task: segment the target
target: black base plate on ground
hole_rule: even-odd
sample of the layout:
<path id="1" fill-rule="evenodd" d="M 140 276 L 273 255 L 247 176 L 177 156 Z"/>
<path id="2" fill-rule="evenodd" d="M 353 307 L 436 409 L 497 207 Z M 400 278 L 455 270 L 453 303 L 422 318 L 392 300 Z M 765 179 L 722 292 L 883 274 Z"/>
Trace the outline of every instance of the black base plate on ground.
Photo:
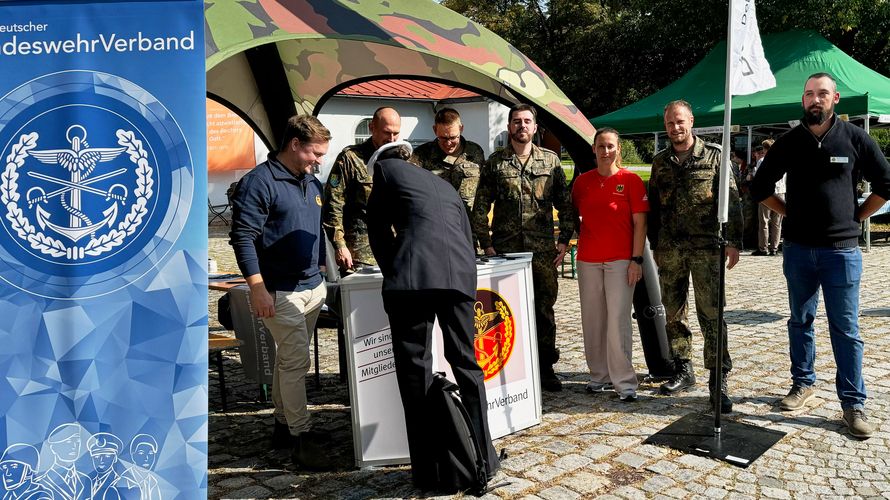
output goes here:
<path id="1" fill-rule="evenodd" d="M 864 309 L 859 312 L 861 316 L 886 317 L 890 317 L 890 308 L 872 308 L 870 309 Z"/>
<path id="2" fill-rule="evenodd" d="M 787 433 L 733 421 L 721 421 L 721 434 L 715 434 L 713 415 L 693 413 L 683 417 L 648 438 L 644 443 L 670 447 L 684 452 L 716 459 L 741 467 L 746 468 L 782 438 Z"/>

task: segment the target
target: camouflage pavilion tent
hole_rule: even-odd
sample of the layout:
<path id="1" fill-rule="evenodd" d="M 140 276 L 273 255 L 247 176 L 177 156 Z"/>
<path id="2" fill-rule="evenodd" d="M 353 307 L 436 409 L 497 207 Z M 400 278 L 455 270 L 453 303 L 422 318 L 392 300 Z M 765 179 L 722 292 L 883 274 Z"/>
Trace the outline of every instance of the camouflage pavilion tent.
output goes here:
<path id="1" fill-rule="evenodd" d="M 362 81 L 381 78 L 404 78 L 427 79 L 469 89 L 505 104 L 526 102 L 537 107 L 540 122 L 554 133 L 577 162 L 592 160 L 590 146 L 594 129 L 580 111 L 533 62 L 489 30 L 430 0 L 205 0 L 205 14 L 207 90 L 210 97 L 231 107 L 250 123 L 268 145 L 276 145 L 285 120 L 294 113 L 317 113 L 326 100 L 340 89 Z"/>

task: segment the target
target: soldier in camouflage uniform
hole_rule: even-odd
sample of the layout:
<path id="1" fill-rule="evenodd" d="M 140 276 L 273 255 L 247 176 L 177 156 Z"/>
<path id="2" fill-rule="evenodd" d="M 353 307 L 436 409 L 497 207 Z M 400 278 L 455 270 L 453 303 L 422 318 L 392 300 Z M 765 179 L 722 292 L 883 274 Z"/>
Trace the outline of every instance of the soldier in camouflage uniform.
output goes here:
<path id="1" fill-rule="evenodd" d="M 698 317 L 704 339 L 704 364 L 710 371 L 709 386 L 712 406 L 719 399 L 723 413 L 731 411 L 732 403 L 727 394 L 725 375 L 733 368 L 726 341 L 726 324 L 723 325 L 723 376 L 719 394 L 716 385 L 717 308 L 719 284 L 719 228 L 717 210 L 721 148 L 694 136 L 691 131 L 694 120 L 690 105 L 684 101 L 673 101 L 665 107 L 664 119 L 671 146 L 657 154 L 653 160 L 649 189 L 650 212 L 648 222 L 648 235 L 658 269 L 662 298 L 667 318 L 667 332 L 676 369 L 675 375 L 660 387 L 662 394 L 674 394 L 695 386 L 695 378 L 690 358 L 692 334 L 687 323 L 687 299 L 690 273 L 692 278 Z M 742 227 L 738 193 L 734 178 L 730 175 L 729 214 L 726 235 L 727 268 L 731 269 L 738 262 L 741 245 Z"/>
<path id="2" fill-rule="evenodd" d="M 451 108 L 443 108 L 436 113 L 433 128 L 436 139 L 422 145 L 415 149 L 409 161 L 432 172 L 450 183 L 455 189 L 464 203 L 468 214 L 471 214 L 476 191 L 479 182 L 480 168 L 484 161 L 484 152 L 478 144 L 468 141 L 461 135 L 464 128 L 458 112 Z"/>
<path id="3" fill-rule="evenodd" d="M 556 334 L 554 307 L 558 291 L 556 265 L 562 261 L 573 232 L 574 212 L 567 183 L 558 155 L 551 151 L 537 147 L 531 141 L 537 129 L 535 109 L 525 104 L 519 104 L 510 109 L 508 127 L 510 142 L 504 150 L 493 153 L 482 168 L 471 219 L 475 235 L 487 255 L 510 252 L 533 252 L 532 266 L 539 361 L 542 386 L 547 391 L 561 391 L 561 381 L 556 377 L 553 367 L 560 355 L 554 343 Z M 558 210 L 560 231 L 558 244 L 554 245 L 553 214 L 554 206 Z M 492 224 L 489 232 L 488 211 L 494 203 Z"/>
<path id="4" fill-rule="evenodd" d="M 354 270 L 366 266 L 376 265 L 367 237 L 367 202 L 372 186 L 372 178 L 366 167 L 367 162 L 375 151 L 382 145 L 397 141 L 399 137 L 401 121 L 399 114 L 393 108 L 383 107 L 376 110 L 369 125 L 371 137 L 360 144 L 346 147 L 337 157 L 329 175 L 325 188 L 325 200 L 322 212 L 322 222 L 327 236 L 336 250 L 336 260 L 342 271 Z"/>

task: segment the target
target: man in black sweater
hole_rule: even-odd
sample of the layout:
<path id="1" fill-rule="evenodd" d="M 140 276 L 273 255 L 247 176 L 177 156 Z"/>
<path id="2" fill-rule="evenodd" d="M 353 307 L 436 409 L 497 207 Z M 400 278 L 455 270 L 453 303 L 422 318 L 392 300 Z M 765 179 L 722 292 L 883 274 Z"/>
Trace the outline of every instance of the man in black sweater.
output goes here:
<path id="1" fill-rule="evenodd" d="M 765 158 L 751 186 L 752 198 L 785 217 L 784 270 L 788 286 L 790 317 L 788 323 L 792 381 L 793 385 L 787 396 L 780 401 L 780 407 L 787 411 L 803 409 L 814 396 L 813 384 L 817 381 L 814 369 L 815 354 L 814 323 L 820 286 L 822 290 L 836 365 L 836 389 L 843 411 L 843 419 L 854 437 L 865 439 L 871 436 L 874 428 L 863 411 L 867 396 L 862 375 L 863 342 L 860 337 L 858 324 L 859 286 L 862 269 L 862 257 L 858 245 L 860 223 L 883 205 L 890 196 L 890 166 L 875 142 L 861 129 L 839 119 L 833 110 L 840 98 L 835 81 L 828 73 L 816 73 L 807 79 L 802 99 L 804 114 L 802 123 L 777 140 Z M 862 204 L 858 203 L 856 188 L 860 176 L 872 183 L 872 192 Z M 785 203 L 774 194 L 775 183 L 787 173 L 787 189 Z"/>

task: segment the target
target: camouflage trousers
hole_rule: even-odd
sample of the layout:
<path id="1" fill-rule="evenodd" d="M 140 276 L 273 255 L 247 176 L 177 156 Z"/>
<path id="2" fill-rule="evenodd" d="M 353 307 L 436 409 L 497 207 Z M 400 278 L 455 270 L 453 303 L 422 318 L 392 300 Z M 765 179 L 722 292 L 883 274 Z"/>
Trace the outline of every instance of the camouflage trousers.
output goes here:
<path id="1" fill-rule="evenodd" d="M 556 328 L 554 308 L 558 293 L 557 270 L 553 263 L 556 253 L 555 249 L 551 251 L 534 252 L 532 260 L 532 269 L 537 337 L 539 364 L 542 368 L 554 365 L 559 357 L 559 352 L 556 347 Z"/>
<path id="2" fill-rule="evenodd" d="M 695 250 L 671 248 L 659 248 L 655 253 L 655 261 L 657 265 L 663 303 L 666 315 L 666 329 L 673 359 L 690 360 L 692 348 L 692 333 L 687 322 L 689 279 L 691 274 L 698 319 L 704 341 L 703 355 L 705 368 L 713 370 L 716 366 L 716 356 L 718 328 L 717 318 L 718 314 L 717 306 L 719 285 L 719 273 L 720 259 L 718 250 Z M 728 350 L 725 320 L 723 330 L 723 372 L 730 371 L 733 366 Z"/>

